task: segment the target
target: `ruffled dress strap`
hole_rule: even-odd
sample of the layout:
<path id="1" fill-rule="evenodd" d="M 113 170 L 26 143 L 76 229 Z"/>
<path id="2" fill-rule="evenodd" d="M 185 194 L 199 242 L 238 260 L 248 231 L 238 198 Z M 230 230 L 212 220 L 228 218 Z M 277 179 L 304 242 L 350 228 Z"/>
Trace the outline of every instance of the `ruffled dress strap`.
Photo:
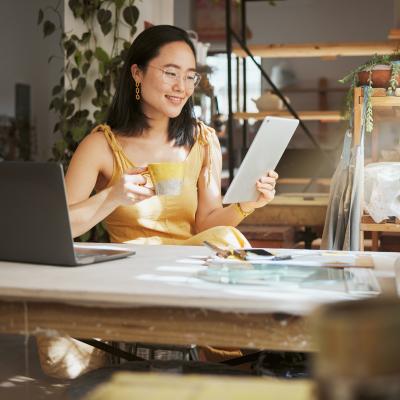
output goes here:
<path id="1" fill-rule="evenodd" d="M 211 176 L 213 165 L 213 159 L 212 152 L 216 151 L 220 152 L 220 148 L 218 139 L 213 128 L 209 127 L 202 122 L 197 120 L 197 139 L 198 143 L 206 148 L 207 153 L 207 164 L 206 164 L 208 172 L 207 173 L 207 185 L 209 185 L 211 180 Z"/>
<path id="2" fill-rule="evenodd" d="M 118 173 L 119 175 L 123 174 L 126 170 L 133 167 L 134 165 L 128 158 L 125 154 L 120 144 L 117 140 L 109 125 L 102 124 L 95 127 L 91 132 L 102 132 L 104 135 L 113 153 L 115 166 L 114 171 L 114 175 Z"/>

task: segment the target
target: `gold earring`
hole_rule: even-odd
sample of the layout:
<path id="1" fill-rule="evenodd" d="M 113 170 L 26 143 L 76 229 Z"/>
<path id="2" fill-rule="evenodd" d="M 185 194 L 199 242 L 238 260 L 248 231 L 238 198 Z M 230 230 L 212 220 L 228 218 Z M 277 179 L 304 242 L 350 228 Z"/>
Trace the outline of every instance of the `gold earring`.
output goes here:
<path id="1" fill-rule="evenodd" d="M 138 82 L 136 82 L 136 100 L 139 101 L 140 99 L 140 83 Z"/>

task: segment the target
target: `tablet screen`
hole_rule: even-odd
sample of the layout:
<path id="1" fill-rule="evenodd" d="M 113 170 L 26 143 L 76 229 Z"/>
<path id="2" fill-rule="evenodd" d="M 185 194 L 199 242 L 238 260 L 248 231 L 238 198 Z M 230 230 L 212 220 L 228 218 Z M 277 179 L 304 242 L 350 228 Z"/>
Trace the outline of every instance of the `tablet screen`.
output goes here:
<path id="1" fill-rule="evenodd" d="M 224 204 L 252 201 L 256 201 L 258 197 L 259 193 L 256 189 L 256 181 L 269 170 L 275 169 L 298 125 L 299 121 L 295 119 L 272 117 L 266 117 L 262 123 L 240 167 L 223 199 Z"/>

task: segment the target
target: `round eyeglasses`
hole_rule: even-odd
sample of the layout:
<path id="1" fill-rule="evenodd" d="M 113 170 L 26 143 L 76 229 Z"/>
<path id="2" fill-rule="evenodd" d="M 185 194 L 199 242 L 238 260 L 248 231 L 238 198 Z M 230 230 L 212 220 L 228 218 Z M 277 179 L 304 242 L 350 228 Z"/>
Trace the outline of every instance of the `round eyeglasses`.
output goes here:
<path id="1" fill-rule="evenodd" d="M 176 68 L 170 67 L 163 68 L 151 65 L 147 66 L 163 71 L 162 72 L 163 81 L 168 84 L 174 84 L 181 81 L 182 77 L 182 73 Z M 191 71 L 184 75 L 183 77 L 186 88 L 193 89 L 199 85 L 201 79 L 201 75 L 195 71 Z"/>

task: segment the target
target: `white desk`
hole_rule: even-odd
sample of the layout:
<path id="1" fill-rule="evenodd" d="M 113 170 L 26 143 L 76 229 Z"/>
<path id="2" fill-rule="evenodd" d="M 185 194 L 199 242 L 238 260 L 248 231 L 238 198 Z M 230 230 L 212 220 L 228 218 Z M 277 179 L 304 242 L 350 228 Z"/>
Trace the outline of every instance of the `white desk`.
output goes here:
<path id="1" fill-rule="evenodd" d="M 0 262 L 0 333 L 34 334 L 44 331 L 68 334 L 74 337 L 99 337 L 110 340 L 179 344 L 205 344 L 217 346 L 235 346 L 276 350 L 311 350 L 315 348 L 310 337 L 308 316 L 318 305 L 340 300 L 337 296 L 322 293 L 304 294 L 276 291 L 263 288 L 206 283 L 195 277 L 198 270 L 204 267 L 193 256 L 203 256 L 209 254 L 209 250 L 201 247 L 169 246 L 130 246 L 137 251 L 136 255 L 126 259 L 80 267 L 58 267 L 17 263 Z M 371 253 L 376 265 L 376 273 L 394 288 L 393 265 L 400 253 Z M 343 294 L 342 299 L 350 298 Z"/>

